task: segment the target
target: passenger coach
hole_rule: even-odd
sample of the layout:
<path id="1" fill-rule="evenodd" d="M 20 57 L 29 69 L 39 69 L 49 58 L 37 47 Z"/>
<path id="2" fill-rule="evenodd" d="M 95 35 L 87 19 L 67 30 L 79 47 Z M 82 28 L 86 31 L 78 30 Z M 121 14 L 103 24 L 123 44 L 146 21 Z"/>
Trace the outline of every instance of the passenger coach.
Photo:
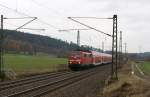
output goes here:
<path id="1" fill-rule="evenodd" d="M 96 66 L 99 65 L 104 64 L 111 63 L 112 59 L 112 56 L 110 54 L 102 53 L 95 51 L 73 51 L 69 53 L 68 60 L 68 65 L 70 69 L 75 70 L 79 70 L 83 68 Z"/>

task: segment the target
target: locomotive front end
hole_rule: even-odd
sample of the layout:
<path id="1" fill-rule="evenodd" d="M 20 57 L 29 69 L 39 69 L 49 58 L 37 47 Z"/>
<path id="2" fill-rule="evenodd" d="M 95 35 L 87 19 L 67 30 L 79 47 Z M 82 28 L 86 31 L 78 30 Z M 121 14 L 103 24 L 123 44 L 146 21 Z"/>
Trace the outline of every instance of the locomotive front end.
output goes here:
<path id="1" fill-rule="evenodd" d="M 74 70 L 78 68 L 80 68 L 81 64 L 81 55 L 79 51 L 72 51 L 74 52 L 70 52 L 68 59 L 68 67 L 73 70 Z"/>

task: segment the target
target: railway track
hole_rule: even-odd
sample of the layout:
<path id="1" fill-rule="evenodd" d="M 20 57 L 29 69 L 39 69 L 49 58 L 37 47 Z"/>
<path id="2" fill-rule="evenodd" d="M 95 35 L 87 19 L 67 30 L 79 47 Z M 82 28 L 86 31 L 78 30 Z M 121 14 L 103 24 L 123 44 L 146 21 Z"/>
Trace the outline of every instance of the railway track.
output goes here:
<path id="1" fill-rule="evenodd" d="M 20 85 L 27 84 L 33 82 L 31 83 L 42 80 L 47 79 L 50 77 L 56 77 L 61 75 L 64 74 L 71 73 L 68 71 L 64 71 L 66 72 L 54 72 L 46 74 L 43 74 L 35 76 L 29 77 L 22 79 L 16 80 L 5 82 L 0 83 L 0 87 L 1 85 L 0 90 L 1 91 L 5 89 L 12 88 Z"/>
<path id="2" fill-rule="evenodd" d="M 90 76 L 97 72 L 98 72 L 98 68 L 94 68 L 89 70 L 77 72 L 62 72 L 51 74 L 44 75 L 35 77 L 28 78 L 20 80 L 10 82 L 2 83 L 0 85 L 0 97 L 38 97 L 50 92 L 52 92 L 62 87 L 64 87 L 75 82 Z"/>
<path id="3" fill-rule="evenodd" d="M 16 80 L 5 82 L 0 83 L 0 97 L 8 97 L 6 96 L 12 92 L 16 93 L 15 92 L 20 88 L 20 91 L 21 90 L 26 88 L 22 88 L 20 87 L 24 87 L 26 85 L 31 85 L 33 83 L 38 83 L 38 82 L 50 79 L 59 77 L 60 76 L 73 73 L 73 72 L 66 71 L 64 72 L 57 72 L 46 74 L 39 75 L 35 76 L 22 79 L 18 80 Z"/>

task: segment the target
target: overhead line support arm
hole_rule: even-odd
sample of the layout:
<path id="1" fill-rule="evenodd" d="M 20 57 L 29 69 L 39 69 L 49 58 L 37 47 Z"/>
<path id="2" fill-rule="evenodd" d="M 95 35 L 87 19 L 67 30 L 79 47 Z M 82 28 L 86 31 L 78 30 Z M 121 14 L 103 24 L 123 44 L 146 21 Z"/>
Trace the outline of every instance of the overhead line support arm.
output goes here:
<path id="1" fill-rule="evenodd" d="M 16 29 L 16 30 L 20 29 L 26 25 L 37 19 L 37 17 L 35 17 L 35 18 L 29 21 Z"/>
<path id="2" fill-rule="evenodd" d="M 68 19 L 71 19 L 73 21 L 85 26 L 91 29 L 95 30 L 108 36 L 112 37 L 112 35 L 111 35 L 99 30 L 87 25 L 76 20 L 71 17 L 68 17 Z"/>

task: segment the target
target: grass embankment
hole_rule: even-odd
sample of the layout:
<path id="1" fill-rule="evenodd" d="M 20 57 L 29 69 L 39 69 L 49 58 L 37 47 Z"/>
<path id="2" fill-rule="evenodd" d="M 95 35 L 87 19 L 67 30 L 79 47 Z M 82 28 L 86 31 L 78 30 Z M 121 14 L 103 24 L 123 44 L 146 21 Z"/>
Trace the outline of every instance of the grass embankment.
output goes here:
<path id="1" fill-rule="evenodd" d="M 104 91 L 103 89 L 102 97 L 150 97 L 150 85 L 149 83 L 145 83 L 145 82 L 141 80 L 136 78 L 131 72 L 132 71 L 131 67 L 131 63 L 127 63 L 129 64 L 124 65 L 122 69 L 120 70 L 119 71 L 118 76 L 119 80 L 117 81 L 115 81 L 105 86 Z"/>
<path id="2" fill-rule="evenodd" d="M 35 73 L 46 72 L 53 71 L 57 69 L 59 68 L 57 67 L 62 67 L 59 65 L 63 64 L 67 64 L 67 59 L 63 58 L 57 58 L 53 56 L 47 55 L 41 55 L 33 56 L 27 55 L 11 54 L 5 54 L 4 59 L 5 68 L 9 70 L 10 69 L 17 73 L 18 74 L 22 74 Z"/>
<path id="3" fill-rule="evenodd" d="M 144 73 L 149 73 L 150 75 L 150 62 L 144 62 L 140 63 L 139 67 L 141 68 Z"/>

